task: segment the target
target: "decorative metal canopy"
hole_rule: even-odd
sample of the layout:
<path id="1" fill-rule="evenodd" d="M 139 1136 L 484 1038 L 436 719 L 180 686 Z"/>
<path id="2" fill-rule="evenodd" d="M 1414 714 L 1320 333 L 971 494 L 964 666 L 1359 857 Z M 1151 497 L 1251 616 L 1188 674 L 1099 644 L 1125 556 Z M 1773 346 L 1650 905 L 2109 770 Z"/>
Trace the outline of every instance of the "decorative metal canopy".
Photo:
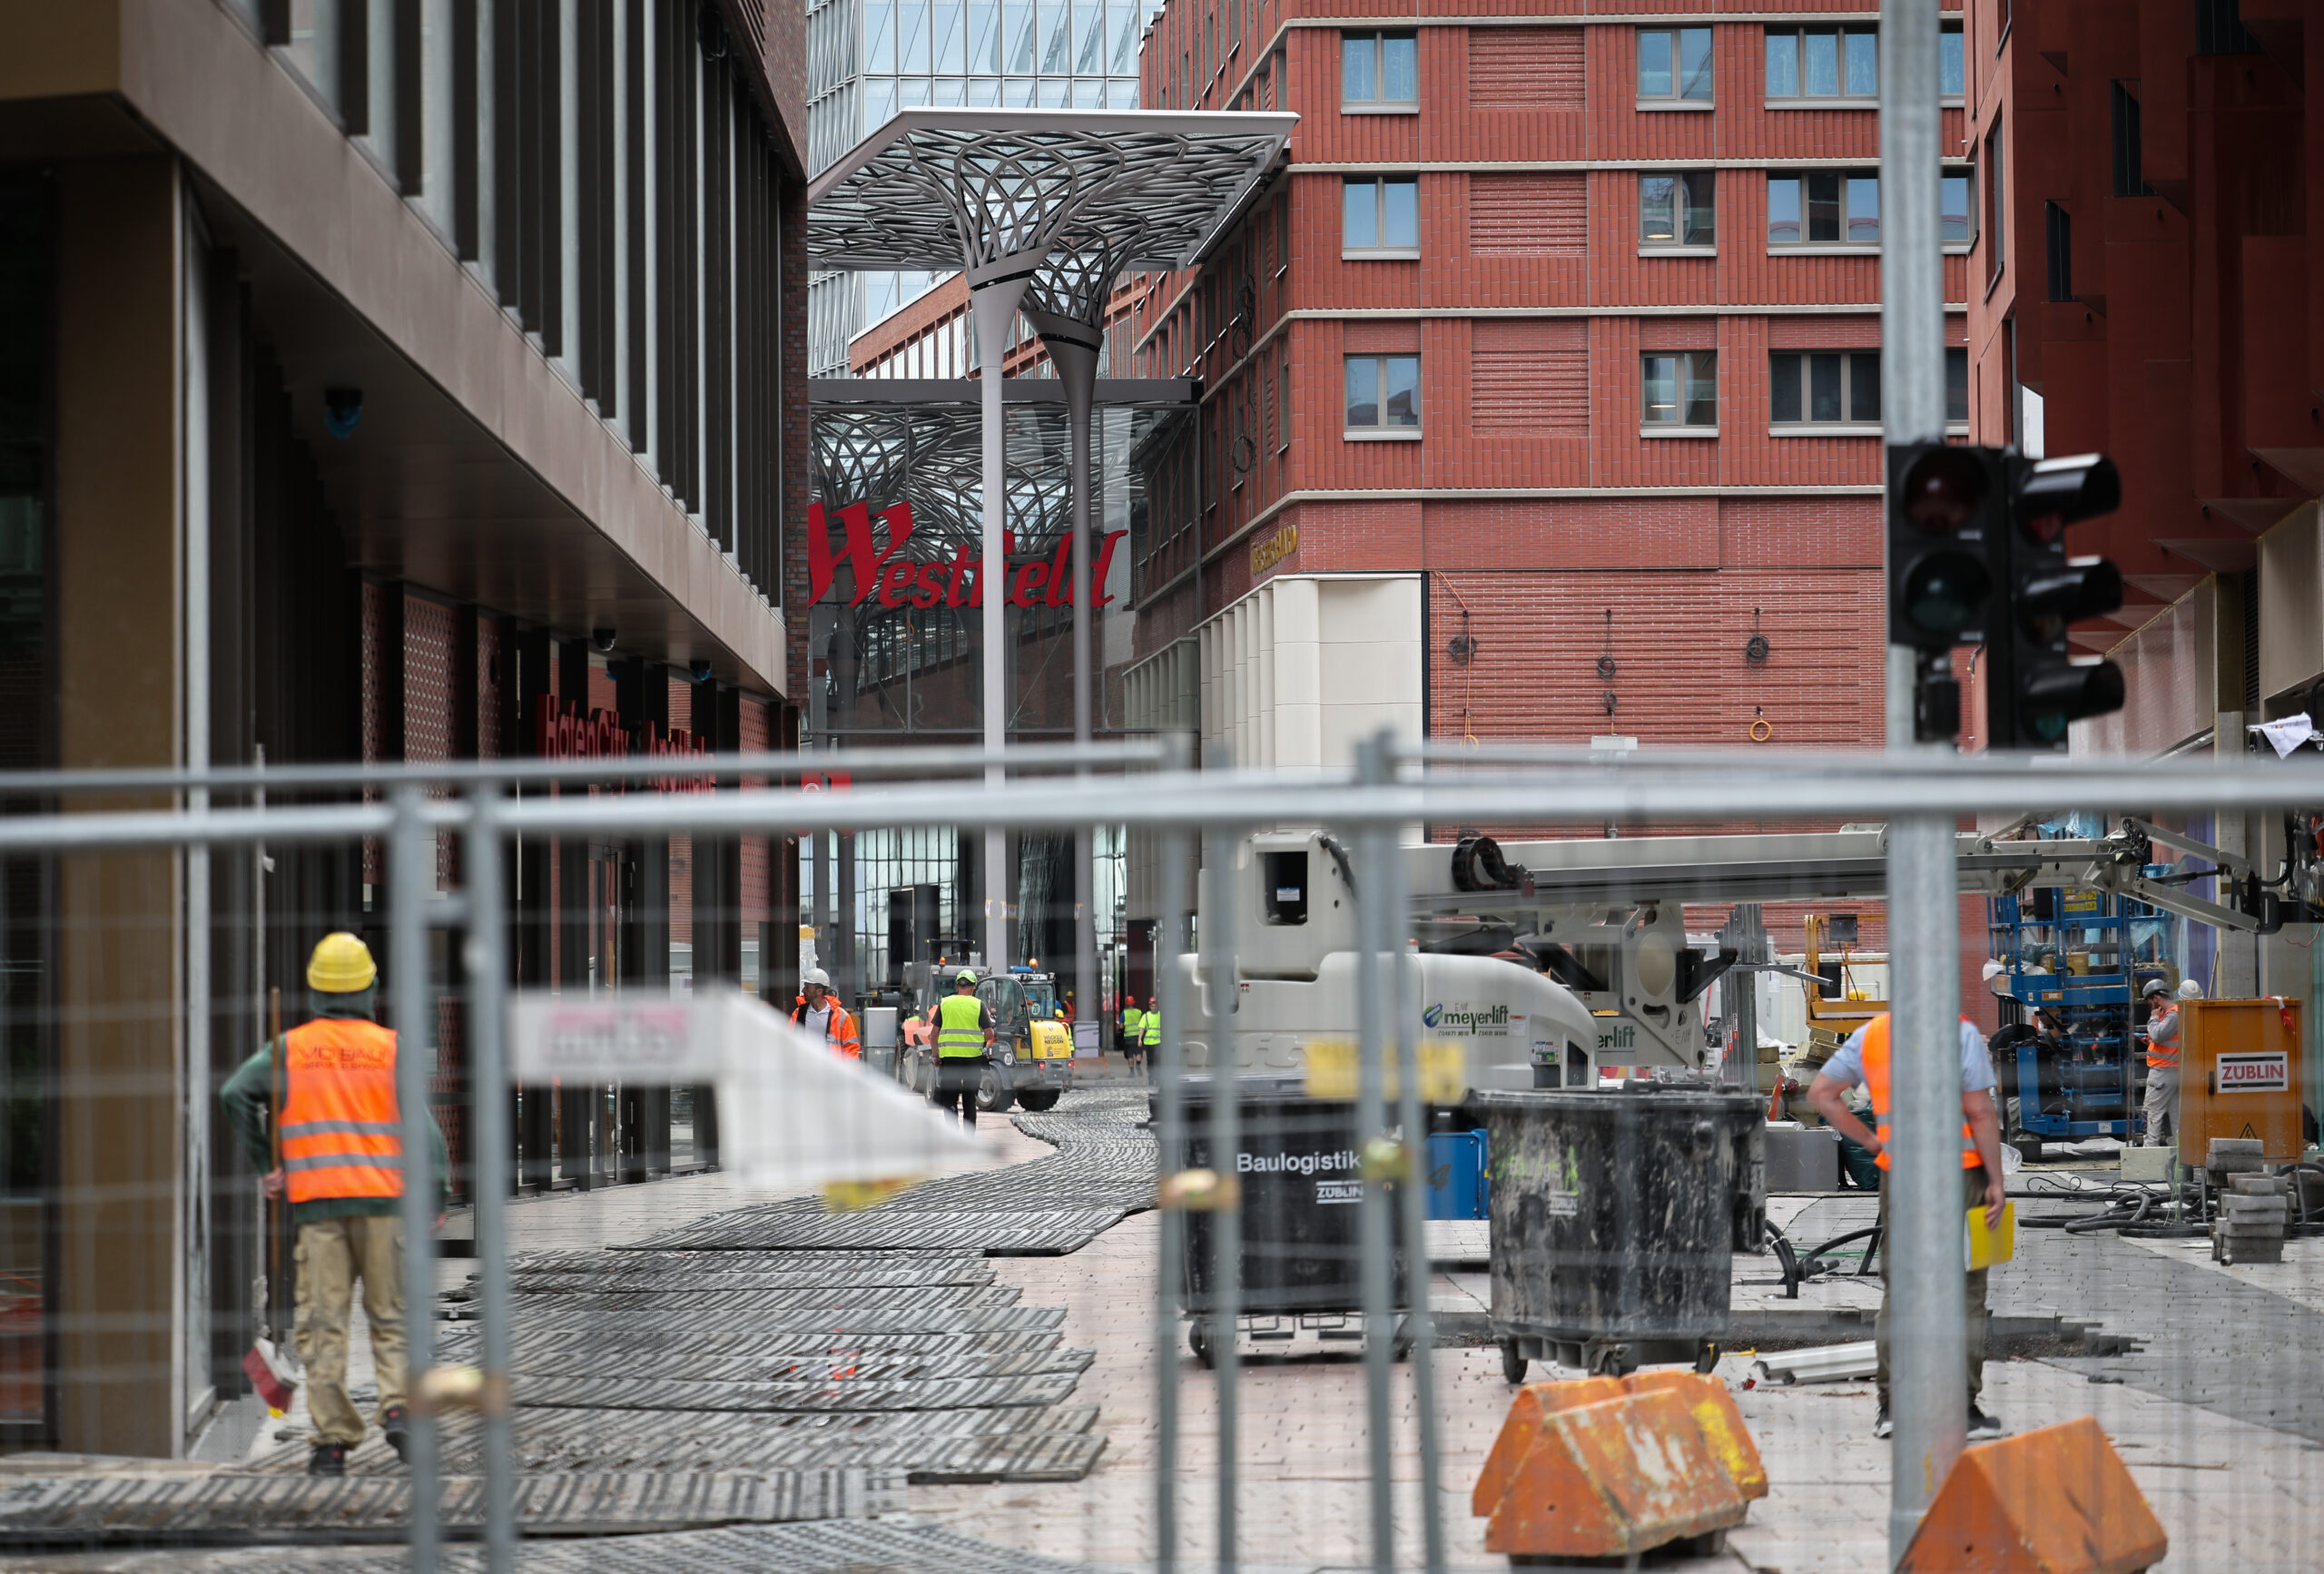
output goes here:
<path id="1" fill-rule="evenodd" d="M 1297 119 L 1288 113 L 1020 110 L 918 107 L 902 110 L 811 184 L 808 245 L 814 267 L 849 269 L 965 269 L 973 278 L 1015 258 L 1042 259 L 1066 241 L 1078 250 L 1116 250 L 1121 265 L 1165 270 L 1188 266 L 1273 164 Z"/>
<path id="2" fill-rule="evenodd" d="M 849 401 L 841 389 L 819 389 L 812 417 L 814 497 L 829 510 L 861 501 L 876 514 L 899 500 L 911 502 L 914 520 L 913 546 L 904 555 L 916 560 L 945 556 L 955 544 L 979 540 L 981 501 L 981 420 L 977 406 L 963 398 L 974 385 L 955 382 L 956 397 L 949 402 Z M 1047 552 L 1068 526 L 1069 479 L 1062 436 L 1068 413 L 1060 400 L 1011 400 L 1007 409 L 1005 448 L 1009 516 L 1021 551 Z M 1119 439 L 1134 448 L 1157 425 L 1187 407 L 1167 396 L 1132 402 L 1108 401 L 1107 408 L 1126 408 L 1129 423 Z M 1140 390 L 1167 389 L 1167 384 L 1132 384 Z M 872 379 L 866 391 L 882 391 Z"/>

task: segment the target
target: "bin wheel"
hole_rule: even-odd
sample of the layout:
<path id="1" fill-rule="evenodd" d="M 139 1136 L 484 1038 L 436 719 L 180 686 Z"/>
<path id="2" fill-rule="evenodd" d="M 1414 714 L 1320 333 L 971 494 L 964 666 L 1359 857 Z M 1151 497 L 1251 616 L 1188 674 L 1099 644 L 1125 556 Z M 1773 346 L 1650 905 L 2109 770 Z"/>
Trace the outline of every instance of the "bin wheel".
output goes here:
<path id="1" fill-rule="evenodd" d="M 1205 1370 L 1212 1370 L 1215 1366 L 1215 1358 L 1211 1342 L 1205 1329 L 1198 1323 L 1189 1330 L 1188 1340 L 1190 1351 Z"/>
<path id="2" fill-rule="evenodd" d="M 1694 1363 L 1694 1372 L 1708 1375 L 1715 1370 L 1720 1353 L 1718 1344 L 1712 1342 L 1706 1342 L 1699 1346 Z"/>
<path id="3" fill-rule="evenodd" d="M 1029 1112 L 1045 1112 L 1054 1107 L 1059 1100 L 1060 1090 L 1056 1089 L 1024 1090 L 1018 1094 L 1016 1101 L 1020 1107 Z"/>
<path id="4" fill-rule="evenodd" d="M 1518 1343 L 1512 1340 L 1504 1340 L 1500 1344 L 1502 1374 L 1506 1382 L 1512 1385 L 1522 1384 L 1528 1371 L 1530 1362 L 1520 1351 Z"/>
<path id="5" fill-rule="evenodd" d="M 2015 1139 L 2012 1144 L 2017 1150 L 2024 1160 L 2028 1163 L 2039 1162 L 2042 1157 L 2043 1145 L 2041 1137 L 2029 1136 Z"/>

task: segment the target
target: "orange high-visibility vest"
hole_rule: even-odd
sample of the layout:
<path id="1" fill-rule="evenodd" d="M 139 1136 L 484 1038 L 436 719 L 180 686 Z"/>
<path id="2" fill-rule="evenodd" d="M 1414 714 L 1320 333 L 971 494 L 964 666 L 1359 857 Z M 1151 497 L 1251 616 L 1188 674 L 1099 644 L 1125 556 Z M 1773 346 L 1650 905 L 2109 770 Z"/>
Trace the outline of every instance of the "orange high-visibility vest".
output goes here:
<path id="1" fill-rule="evenodd" d="M 396 1197 L 403 1195 L 402 1148 L 396 1083 L 397 1034 L 364 1018 L 327 1018 L 314 1020 L 284 1035 L 286 1093 L 279 1116 L 281 1161 L 291 1203 L 345 1197 Z"/>
<path id="2" fill-rule="evenodd" d="M 828 995 L 825 1001 L 829 1010 L 826 1030 L 826 1045 L 843 1058 L 861 1060 L 862 1055 L 859 1028 L 854 1018 Z M 808 1008 L 801 999 L 793 1014 L 793 1020 L 803 1028 Z"/>
<path id="3" fill-rule="evenodd" d="M 2172 1006 L 2166 1015 L 2173 1038 L 2158 1042 L 2150 1036 L 2145 1062 L 2150 1069 L 2177 1069 L 2180 1065 L 2180 1047 L 2176 1036 L 2180 1028 L 2181 1014 L 2178 1007 Z M 2153 1028 L 2150 1018 L 2150 1034 Z"/>
<path id="4" fill-rule="evenodd" d="M 1884 1013 L 1875 1018 L 1865 1028 L 1863 1060 L 1866 1088 L 1873 1106 L 1876 1136 L 1882 1148 L 1875 1162 L 1884 1170 L 1890 1168 L 1891 1125 L 1889 1014 Z M 1961 1126 L 1963 1169 L 1981 1167 L 1983 1161 L 1976 1149 L 1971 1126 L 1965 1120 Z"/>

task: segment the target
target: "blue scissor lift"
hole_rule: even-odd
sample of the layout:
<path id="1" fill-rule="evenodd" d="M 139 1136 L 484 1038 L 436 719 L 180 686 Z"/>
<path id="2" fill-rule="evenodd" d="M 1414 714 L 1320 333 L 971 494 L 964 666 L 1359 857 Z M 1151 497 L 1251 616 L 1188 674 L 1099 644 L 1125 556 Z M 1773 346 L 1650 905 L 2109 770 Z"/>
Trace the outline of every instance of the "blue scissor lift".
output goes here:
<path id="1" fill-rule="evenodd" d="M 2132 917 L 2151 910 L 2094 890 L 2044 890 L 1989 900 L 1989 954 L 2004 965 L 2005 997 L 2016 1002 L 2029 1023 L 2044 1012 L 2057 1019 L 2065 1048 L 2047 1053 L 2033 1039 L 2021 1040 L 2015 1048 L 2019 1117 L 2004 1137 L 2034 1158 L 2043 1140 L 2072 1141 L 2096 1136 L 2128 1137 L 2135 1092 L 2132 1058 L 2136 979 L 2129 928 Z M 2085 970 L 2073 970 L 2075 958 L 2083 959 Z"/>

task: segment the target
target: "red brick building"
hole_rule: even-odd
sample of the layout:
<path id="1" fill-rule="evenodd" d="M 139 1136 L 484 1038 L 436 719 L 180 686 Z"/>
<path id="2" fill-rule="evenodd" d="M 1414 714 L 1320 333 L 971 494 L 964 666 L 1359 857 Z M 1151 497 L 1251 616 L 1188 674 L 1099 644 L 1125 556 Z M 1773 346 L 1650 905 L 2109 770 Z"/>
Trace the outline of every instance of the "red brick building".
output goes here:
<path id="1" fill-rule="evenodd" d="M 1274 574 L 1380 570 L 1423 575 L 1425 727 L 1434 735 L 1579 741 L 1612 732 L 1656 743 L 1866 746 L 1880 737 L 1882 662 L 1876 10 L 1856 22 L 1663 16 L 1525 7 L 1361 25 L 1295 0 L 1170 0 L 1145 42 L 1141 103 L 1158 107 L 1292 109 L 1301 115 L 1285 167 L 1196 271 L 1146 280 L 1117 345 L 1130 375 L 1200 377 L 1200 420 L 1171 454 L 1149 454 L 1145 526 L 1137 536 L 1137 655 L 1159 653 Z M 1946 178 L 1948 338 L 1964 345 L 1968 251 L 1976 217 L 1959 108 L 1945 108 Z M 1948 91 L 1960 91 L 1959 22 L 1946 18 Z"/>

